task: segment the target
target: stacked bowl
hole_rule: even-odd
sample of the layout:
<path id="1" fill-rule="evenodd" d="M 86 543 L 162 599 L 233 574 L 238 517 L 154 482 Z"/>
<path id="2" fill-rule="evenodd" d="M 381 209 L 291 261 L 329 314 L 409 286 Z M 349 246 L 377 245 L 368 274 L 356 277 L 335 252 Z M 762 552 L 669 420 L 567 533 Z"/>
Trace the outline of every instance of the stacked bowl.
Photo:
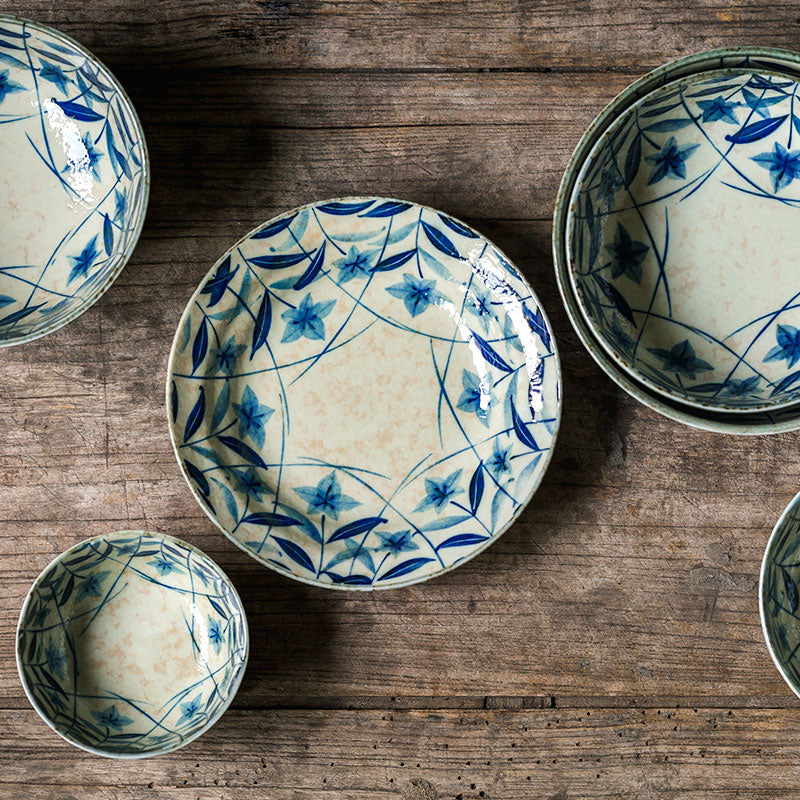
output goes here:
<path id="1" fill-rule="evenodd" d="M 707 52 L 677 60 L 648 74 L 624 90 L 598 116 L 578 143 L 562 180 L 554 216 L 553 251 L 559 289 L 576 333 L 599 365 L 621 388 L 655 411 L 692 427 L 737 434 L 776 433 L 800 428 L 800 282 L 793 264 L 800 246 L 800 229 L 795 220 L 800 200 L 800 56 L 772 48 L 736 48 Z"/>

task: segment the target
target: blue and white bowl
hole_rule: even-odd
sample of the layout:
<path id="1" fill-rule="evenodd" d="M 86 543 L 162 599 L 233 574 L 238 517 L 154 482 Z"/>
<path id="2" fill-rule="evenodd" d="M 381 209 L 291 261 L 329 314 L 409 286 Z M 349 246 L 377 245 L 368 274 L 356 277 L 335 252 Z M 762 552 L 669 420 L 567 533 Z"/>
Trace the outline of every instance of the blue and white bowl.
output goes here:
<path id="1" fill-rule="evenodd" d="M 24 601 L 17 632 L 16 655 L 21 682 L 32 705 L 52 729 L 75 746 L 99 755 L 121 758 L 138 758 L 162 754 L 184 746 L 210 728 L 227 709 L 239 686 L 246 667 L 249 637 L 245 613 L 234 587 L 216 564 L 194 547 L 167 535 L 138 531 L 123 531 L 87 539 L 56 558 L 39 576 Z"/>
<path id="2" fill-rule="evenodd" d="M 54 331 L 80 315 L 104 293 L 121 271 L 136 245 L 144 220 L 148 197 L 149 165 L 143 133 L 133 106 L 115 77 L 86 49 L 60 32 L 30 21 L 0 14 L 0 144 L 3 154 L 3 169 L 0 178 L 0 348 L 32 340 Z"/>
<path id="3" fill-rule="evenodd" d="M 794 693 L 800 697 L 800 493 L 792 499 L 778 521 L 769 539 L 762 563 L 759 586 L 759 607 L 763 631 L 770 654 L 780 673 Z"/>
<path id="4" fill-rule="evenodd" d="M 530 286 L 499 249 L 474 230 L 445 214 L 407 201 L 372 197 L 351 197 L 312 204 L 281 215 L 247 235 L 218 261 L 190 300 L 177 331 L 169 364 L 167 399 L 171 437 L 181 468 L 197 500 L 227 536 L 262 564 L 304 582 L 340 589 L 383 589 L 419 582 L 464 563 L 497 539 L 518 516 L 540 484 L 551 457 L 561 413 L 561 381 L 556 348 L 549 322 Z"/>
<path id="5" fill-rule="evenodd" d="M 697 73 L 666 84 L 623 108 L 605 127 L 579 170 L 572 189 L 565 233 L 570 282 L 584 316 L 604 350 L 632 377 L 660 396 L 701 409 L 734 413 L 770 411 L 796 404 L 800 398 L 800 290 L 793 261 L 800 245 L 800 228 L 794 218 L 800 203 L 800 117 L 795 110 L 796 73 L 752 65 Z"/>

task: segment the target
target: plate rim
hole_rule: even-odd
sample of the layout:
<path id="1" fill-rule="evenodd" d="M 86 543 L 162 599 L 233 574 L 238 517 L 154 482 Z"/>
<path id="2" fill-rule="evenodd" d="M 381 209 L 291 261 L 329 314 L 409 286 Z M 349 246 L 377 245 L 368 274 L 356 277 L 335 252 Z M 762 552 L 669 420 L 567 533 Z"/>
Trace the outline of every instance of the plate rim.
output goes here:
<path id="1" fill-rule="evenodd" d="M 538 296 L 523 273 L 518 269 L 521 281 L 529 291 L 542 314 L 551 337 L 557 396 L 557 413 L 550 446 L 543 456 L 543 466 L 530 491 L 507 521 L 492 537 L 481 543 L 455 563 L 424 575 L 410 577 L 402 581 L 385 585 L 357 585 L 328 583 L 279 569 L 260 554 L 253 551 L 227 531 L 210 511 L 190 479 L 179 452 L 171 412 L 171 386 L 178 343 L 186 317 L 205 284 L 219 264 L 233 251 L 266 226 L 291 214 L 324 204 L 370 200 L 410 203 L 419 208 L 440 214 L 438 209 L 415 201 L 380 195 L 345 195 L 313 201 L 281 212 L 260 223 L 233 244 L 213 262 L 189 298 L 180 316 L 170 349 L 166 372 L 165 391 L 166 402 L 164 406 L 172 448 L 182 475 L 194 498 L 212 523 L 235 545 L 258 563 L 277 574 L 320 589 L 353 592 L 385 591 L 403 588 L 430 580 L 459 568 L 493 544 L 510 528 L 536 495 L 550 466 L 557 441 L 563 414 L 563 377 L 554 329 Z M 460 219 L 442 211 L 484 240 L 513 265 L 515 265 L 493 241 Z"/>

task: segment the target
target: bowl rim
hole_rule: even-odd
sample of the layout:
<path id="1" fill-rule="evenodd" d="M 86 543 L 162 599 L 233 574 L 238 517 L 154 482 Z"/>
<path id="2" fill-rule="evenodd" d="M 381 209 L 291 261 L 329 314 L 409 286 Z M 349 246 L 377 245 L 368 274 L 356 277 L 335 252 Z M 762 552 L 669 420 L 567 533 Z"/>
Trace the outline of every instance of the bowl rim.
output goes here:
<path id="1" fill-rule="evenodd" d="M 686 391 L 682 392 L 663 386 L 643 373 L 598 332 L 597 326 L 589 314 L 585 297 L 577 281 L 570 244 L 570 237 L 576 227 L 575 216 L 573 212 L 582 181 L 609 137 L 613 136 L 628 119 L 633 110 L 646 102 L 652 102 L 661 93 L 673 90 L 679 86 L 689 87 L 694 83 L 725 76 L 739 76 L 753 72 L 752 68 L 739 66 L 700 71 L 679 77 L 653 89 L 619 111 L 598 136 L 575 174 L 566 217 L 564 235 L 567 269 L 572 291 L 584 320 L 603 349 L 628 375 L 661 397 L 707 412 L 721 412 L 731 414 L 750 414 L 780 410 L 800 403 L 800 396 L 773 403 L 762 402 L 757 405 L 744 407 L 718 403 L 703 402 Z M 781 77 L 787 74 L 771 68 L 758 69 L 759 74 Z"/>
<path id="2" fill-rule="evenodd" d="M 786 506 L 775 524 L 767 542 L 762 559 L 759 575 L 758 592 L 759 613 L 762 631 L 769 654 L 775 666 L 788 686 L 796 696 L 800 698 L 800 684 L 795 683 L 788 673 L 777 655 L 767 628 L 766 617 L 766 608 L 764 596 L 767 566 L 770 554 L 775 540 L 791 514 L 800 504 L 800 493 L 798 491 Z"/>
<path id="3" fill-rule="evenodd" d="M 64 41 L 81 53 L 96 66 L 99 66 L 110 79 L 129 110 L 132 124 L 135 128 L 140 138 L 142 149 L 142 180 L 137 219 L 126 251 L 122 253 L 119 263 L 100 286 L 95 289 L 86 299 L 57 322 L 49 323 L 35 332 L 0 340 L 0 348 L 12 347 L 39 339 L 65 326 L 83 314 L 103 296 L 125 268 L 138 244 L 147 213 L 149 203 L 151 166 L 149 153 L 142 125 L 133 103 L 114 73 L 90 50 L 67 34 L 55 28 L 28 18 L 6 13 L 0 13 L 0 23 L 5 22 L 18 23 Z"/>
<path id="4" fill-rule="evenodd" d="M 91 536 L 76 543 L 57 555 L 43 568 L 26 593 L 20 612 L 15 632 L 15 657 L 18 675 L 27 699 L 48 727 L 70 744 L 84 751 L 107 758 L 127 760 L 146 758 L 162 755 L 184 747 L 206 732 L 218 722 L 227 711 L 239 689 L 245 673 L 249 659 L 250 641 L 249 626 L 245 608 L 233 582 L 215 561 L 198 548 L 183 540 L 169 534 L 146 530 L 132 530 L 124 529 Z M 179 545 L 211 563 L 225 582 L 242 614 L 244 637 L 244 653 L 239 671 L 232 682 L 228 696 L 218 710 L 216 716 L 193 734 L 181 742 L 152 750 L 134 753 L 110 752 L 83 742 L 74 737 L 59 731 L 30 691 L 21 663 L 20 638 L 22 623 L 35 590 L 49 570 L 78 548 L 91 542 L 123 534 L 136 534 L 157 537 L 169 543 Z"/>
<path id="5" fill-rule="evenodd" d="M 668 403 L 631 379 L 609 359 L 584 322 L 569 287 L 564 236 L 566 215 L 575 175 L 602 128 L 618 109 L 674 78 L 676 74 L 685 75 L 710 69 L 725 58 L 775 58 L 783 63 L 796 65 L 800 73 L 800 53 L 778 48 L 743 46 L 739 47 L 714 49 L 683 57 L 658 67 L 635 80 L 614 97 L 598 114 L 579 139 L 566 165 L 556 197 L 551 235 L 552 254 L 557 284 L 564 308 L 576 334 L 594 361 L 609 378 L 632 397 L 663 416 L 685 425 L 706 431 L 739 435 L 761 435 L 776 434 L 800 429 L 800 407 L 795 418 L 774 422 L 748 421 L 745 414 L 741 421 L 725 418 L 722 412 L 710 412 L 706 418 L 690 407 Z M 771 412 L 758 412 L 767 415 Z"/>
<path id="6" fill-rule="evenodd" d="M 230 534 L 210 511 L 189 476 L 183 463 L 170 414 L 171 402 L 171 386 L 178 343 L 186 317 L 207 281 L 221 261 L 231 252 L 248 240 L 255 233 L 269 224 L 297 212 L 324 204 L 370 200 L 412 203 L 419 208 L 436 213 L 441 211 L 425 204 L 384 195 L 354 194 L 316 200 L 282 211 L 259 224 L 234 243 L 213 263 L 189 298 L 179 319 L 170 349 L 166 373 L 164 410 L 173 451 L 182 475 L 196 501 L 214 525 L 237 547 L 260 564 L 282 576 L 320 589 L 349 592 L 389 591 L 428 581 L 459 568 L 498 541 L 516 521 L 537 493 L 550 466 L 558 439 L 563 413 L 563 375 L 554 328 L 538 296 L 521 270 L 517 269 L 521 281 L 536 301 L 551 337 L 557 394 L 557 416 L 553 430 L 550 446 L 543 456 L 543 466 L 529 493 L 502 528 L 489 539 L 481 543 L 465 557 L 445 568 L 388 585 L 353 585 L 321 582 L 277 568 Z M 513 265 L 513 261 L 489 238 L 458 218 L 442 211 L 481 238 Z"/>

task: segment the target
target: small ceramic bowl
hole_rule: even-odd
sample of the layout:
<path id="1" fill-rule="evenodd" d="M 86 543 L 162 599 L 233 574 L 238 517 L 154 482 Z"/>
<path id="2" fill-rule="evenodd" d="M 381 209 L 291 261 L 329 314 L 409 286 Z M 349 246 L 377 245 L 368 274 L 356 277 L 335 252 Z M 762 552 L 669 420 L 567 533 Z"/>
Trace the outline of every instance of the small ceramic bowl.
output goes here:
<path id="1" fill-rule="evenodd" d="M 763 631 L 770 654 L 777 668 L 793 692 L 800 697 L 800 504 L 800 503 L 800 492 L 792 500 L 779 519 L 769 539 L 762 563 L 759 587 L 759 607 Z"/>
<path id="2" fill-rule="evenodd" d="M 119 758 L 138 758 L 166 753 L 187 744 L 210 728 L 227 709 L 241 682 L 248 656 L 248 630 L 243 605 L 229 580 L 216 564 L 194 547 L 167 535 L 138 531 L 122 531 L 85 540 L 56 558 L 39 576 L 25 599 L 18 624 L 16 653 L 20 677 L 29 700 L 48 725 L 70 743 L 95 754 Z"/>
<path id="3" fill-rule="evenodd" d="M 626 371 L 656 392 L 694 406 L 736 413 L 776 408 L 798 402 L 800 395 L 800 288 L 794 258 L 800 246 L 800 229 L 795 219 L 800 194 L 800 117 L 793 123 L 794 96 L 800 86 L 784 74 L 765 70 L 730 69 L 699 73 L 665 85 L 628 107 L 600 137 L 578 175 L 572 194 L 566 237 L 572 284 L 598 340 Z"/>
<path id="4" fill-rule="evenodd" d="M 149 165 L 143 133 L 133 106 L 115 77 L 86 49 L 60 32 L 30 21 L 0 14 L 0 145 L 4 154 L 0 188 L 0 347 L 23 343 L 52 332 L 86 311 L 106 290 L 122 270 L 136 245 L 144 220 L 148 197 Z"/>
<path id="5" fill-rule="evenodd" d="M 688 425 L 708 430 L 738 434 L 756 434 L 775 433 L 800 428 L 800 406 L 793 405 L 743 414 L 700 404 L 693 406 L 662 392 L 657 392 L 637 375 L 625 370 L 598 341 L 596 326 L 590 326 L 573 289 L 567 257 L 566 234 L 570 202 L 578 175 L 582 170 L 590 153 L 600 138 L 627 109 L 659 87 L 676 79 L 715 68 L 745 67 L 796 76 L 800 67 L 800 56 L 794 53 L 768 48 L 733 48 L 697 54 L 666 65 L 642 77 L 618 95 L 596 119 L 578 143 L 565 172 L 556 203 L 553 231 L 553 252 L 559 289 L 570 319 L 579 337 L 597 363 L 616 383 L 641 402 L 666 416 Z"/>

